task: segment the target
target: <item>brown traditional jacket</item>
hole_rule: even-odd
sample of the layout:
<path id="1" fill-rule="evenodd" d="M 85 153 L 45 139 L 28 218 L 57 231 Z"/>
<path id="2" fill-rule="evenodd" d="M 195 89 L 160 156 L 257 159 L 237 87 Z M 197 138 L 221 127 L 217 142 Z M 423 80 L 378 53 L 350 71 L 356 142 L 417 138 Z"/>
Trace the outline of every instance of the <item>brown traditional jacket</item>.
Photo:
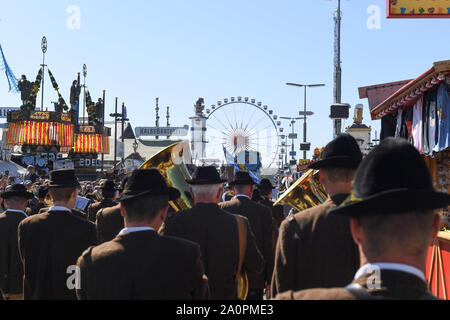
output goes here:
<path id="1" fill-rule="evenodd" d="M 208 277 L 211 295 L 211 299 L 217 300 L 230 299 L 237 299 L 237 290 L 235 280 L 235 276 L 237 272 L 239 259 L 239 241 L 237 224 L 235 216 L 219 208 L 218 204 L 208 203 L 198 203 L 191 209 L 176 214 L 171 218 L 166 220 L 165 227 L 160 234 L 183 238 L 199 244 L 201 249 L 206 274 Z M 262 273 L 264 265 L 263 258 L 256 245 L 255 238 L 248 225 L 248 220 L 243 217 L 247 224 L 247 242 L 246 255 L 244 260 L 243 267 L 247 272 L 256 274 Z"/>
<path id="2" fill-rule="evenodd" d="M 420 278 L 412 274 L 400 271 L 388 270 L 381 270 L 380 278 L 381 282 L 379 288 L 368 289 L 368 283 L 371 283 L 373 275 L 368 273 L 353 281 L 352 284 L 358 284 L 370 295 L 369 299 L 378 300 L 406 300 L 433 299 L 433 297 L 427 288 L 427 284 Z M 343 288 L 330 288 L 326 289 L 310 289 L 295 292 L 291 290 L 280 294 L 275 297 L 276 300 L 355 300 L 358 298 Z"/>
<path id="3" fill-rule="evenodd" d="M 19 249 L 24 268 L 24 298 L 39 300 L 61 300 L 76 299 L 75 287 L 69 287 L 67 282 L 75 284 L 75 281 L 70 281 L 69 277 L 74 275 L 74 267 L 79 256 L 90 246 L 96 243 L 95 225 L 90 222 L 75 216 L 67 211 L 48 211 L 23 220 L 19 226 Z"/>
<path id="4" fill-rule="evenodd" d="M 260 203 L 270 208 L 272 213 L 273 223 L 273 227 L 272 244 L 274 255 L 275 257 L 275 253 L 276 245 L 279 233 L 279 229 L 281 224 L 284 220 L 285 219 L 284 210 L 283 206 L 279 205 L 274 206 L 274 202 L 267 198 L 263 196 L 263 199 Z"/>
<path id="5" fill-rule="evenodd" d="M 83 254 L 78 260 L 78 264 L 81 274 L 81 287 L 77 291 L 77 295 L 80 300 L 95 300 L 99 299 L 116 300 L 171 300 L 204 299 L 208 298 L 208 282 L 205 276 L 201 259 L 200 249 L 198 245 L 183 239 L 159 236 L 156 232 L 151 230 L 120 234 L 113 240 L 87 250 Z"/>
<path id="6" fill-rule="evenodd" d="M 41 209 L 46 208 L 46 205 L 42 202 L 38 202 L 37 204 L 31 207 L 29 216 L 30 216 L 34 215 L 39 214 Z"/>
<path id="7" fill-rule="evenodd" d="M 120 212 L 120 205 L 115 205 L 117 206 L 100 209 L 97 214 L 96 221 L 96 226 L 98 242 L 100 244 L 109 241 L 113 240 L 124 227 L 124 220 Z"/>
<path id="8" fill-rule="evenodd" d="M 117 205 L 119 203 L 116 201 L 114 201 L 110 199 L 104 199 L 99 202 L 95 202 L 95 203 L 89 205 L 87 212 L 88 220 L 94 223 L 96 222 L 96 217 L 99 210 L 103 208 L 113 207 Z"/>
<path id="9" fill-rule="evenodd" d="M 0 289 L 6 294 L 19 294 L 23 292 L 23 269 L 22 262 L 19 255 L 18 244 L 18 237 L 17 232 L 19 223 L 27 217 L 23 213 L 6 210 L 4 213 L 0 214 Z"/>
<path id="10" fill-rule="evenodd" d="M 257 203 L 246 197 L 236 197 L 230 201 L 221 203 L 219 205 L 222 209 L 231 213 L 241 215 L 248 219 L 251 229 L 255 236 L 257 246 L 263 256 L 265 264 L 263 274 L 258 274 L 248 273 L 249 283 L 249 289 L 263 289 L 267 283 L 269 285 L 272 276 L 274 260 L 272 244 L 273 228 L 272 214 L 270 208 Z"/>
<path id="11" fill-rule="evenodd" d="M 328 199 L 325 203 L 288 217 L 282 224 L 276 250 L 274 270 L 271 289 L 272 297 L 281 292 L 291 290 L 295 291 L 313 288 L 323 288 L 342 287 L 351 282 L 360 264 L 358 248 L 353 240 L 350 229 L 349 217 L 333 215 L 329 213 L 330 208 L 343 202 L 348 195 L 336 195 L 332 199 Z"/>

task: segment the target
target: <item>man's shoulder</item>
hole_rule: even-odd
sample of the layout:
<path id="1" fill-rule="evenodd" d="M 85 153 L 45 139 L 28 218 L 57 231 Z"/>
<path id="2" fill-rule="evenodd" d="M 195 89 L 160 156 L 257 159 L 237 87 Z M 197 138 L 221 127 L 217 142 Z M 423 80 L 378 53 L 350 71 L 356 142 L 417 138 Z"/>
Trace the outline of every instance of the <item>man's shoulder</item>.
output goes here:
<path id="1" fill-rule="evenodd" d="M 47 219 L 48 217 L 48 211 L 43 211 L 43 212 L 39 214 L 26 217 L 25 219 L 21 221 L 21 224 L 30 224 L 39 223 L 42 221 Z M 42 210 L 41 208 L 40 212 Z"/>
<path id="2" fill-rule="evenodd" d="M 303 290 L 295 292 L 293 291 L 289 291 L 282 293 L 278 294 L 275 298 L 275 300 L 356 300 L 355 297 L 343 288 L 330 288 L 328 289 L 311 289 Z"/>
<path id="3" fill-rule="evenodd" d="M 18 213 L 19 214 L 13 215 L 7 215 L 6 212 L 0 213 L 0 225 L 2 225 L 6 227 L 9 226 L 16 225 L 22 221 L 26 218 L 26 216 Z"/>
<path id="4" fill-rule="evenodd" d="M 251 200 L 251 201 L 248 202 L 248 206 L 249 205 L 261 211 L 266 212 L 270 214 L 271 214 L 271 208 L 266 205 L 259 203 L 256 202 Z"/>
<path id="5" fill-rule="evenodd" d="M 90 208 L 94 209 L 100 207 L 102 204 L 103 203 L 99 201 L 95 201 L 95 202 L 90 204 L 89 207 Z"/>
<path id="6" fill-rule="evenodd" d="M 219 203 L 219 207 L 223 209 L 226 208 L 228 208 L 236 206 L 240 204 L 239 200 L 236 198 L 232 198 L 231 200 Z"/>
<path id="7" fill-rule="evenodd" d="M 71 217 L 71 219 L 75 221 L 81 226 L 83 226 L 87 228 L 95 228 L 94 224 L 91 221 L 87 220 L 86 216 L 82 211 L 78 210 L 72 210 Z"/>
<path id="8" fill-rule="evenodd" d="M 162 248 L 163 252 L 170 252 L 177 255 L 191 253 L 194 251 L 199 251 L 199 246 L 198 244 L 188 240 L 176 237 L 154 235 L 150 233 L 141 233 L 137 234 L 132 234 L 118 235 L 112 240 L 101 244 L 97 246 L 93 246 L 87 249 L 82 255 L 83 259 L 87 258 L 91 261 L 98 261 L 108 259 L 116 259 L 123 255 L 127 255 L 127 250 L 145 251 L 146 247 L 157 247 Z M 134 243 L 139 243 L 139 247 L 134 245 Z M 142 242 L 143 238 L 147 241 Z"/>
<path id="9" fill-rule="evenodd" d="M 108 217 L 109 216 L 120 215 L 120 205 L 115 205 L 117 206 L 102 208 L 97 212 L 97 216 L 101 216 L 104 218 Z"/>
<path id="10" fill-rule="evenodd" d="M 186 239 L 170 236 L 159 236 L 159 240 L 161 244 L 173 249 L 173 250 L 182 252 L 187 250 L 187 252 L 199 251 L 200 250 L 200 246 L 196 243 L 192 241 Z"/>
<path id="11" fill-rule="evenodd" d="M 327 200 L 327 201 L 319 205 L 312 207 L 300 212 L 293 215 L 292 219 L 295 219 L 297 223 L 301 225 L 302 224 L 306 223 L 323 218 L 327 217 L 328 215 L 327 214 L 329 210 L 332 206 L 334 206 L 333 202 L 331 200 Z"/>

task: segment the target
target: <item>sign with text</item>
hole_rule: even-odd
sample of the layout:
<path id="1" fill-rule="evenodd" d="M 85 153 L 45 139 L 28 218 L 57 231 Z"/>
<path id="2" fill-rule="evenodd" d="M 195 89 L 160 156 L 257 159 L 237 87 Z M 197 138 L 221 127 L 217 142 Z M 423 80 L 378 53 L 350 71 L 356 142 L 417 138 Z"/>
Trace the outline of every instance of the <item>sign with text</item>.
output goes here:
<path id="1" fill-rule="evenodd" d="M 189 127 L 190 126 L 186 125 L 183 127 L 136 127 L 135 129 L 135 133 L 136 137 L 145 136 L 184 136 L 188 135 Z"/>
<path id="2" fill-rule="evenodd" d="M 50 118 L 50 114 L 49 112 L 39 111 L 35 111 L 31 113 L 30 118 L 30 119 L 37 120 L 49 120 Z"/>
<path id="3" fill-rule="evenodd" d="M 387 0 L 387 17 L 390 18 L 450 18 L 450 0 Z"/>
<path id="4" fill-rule="evenodd" d="M 15 111 L 20 110 L 20 108 L 14 107 L 4 107 L 0 108 L 0 118 L 7 118 L 7 113 L 10 111 Z"/>
<path id="5" fill-rule="evenodd" d="M 95 127 L 93 126 L 79 126 L 79 132 L 84 133 L 95 133 Z"/>
<path id="6" fill-rule="evenodd" d="M 99 159 L 91 159 L 87 158 L 85 159 L 81 158 L 83 159 L 78 159 L 78 167 L 101 167 L 101 160 Z"/>

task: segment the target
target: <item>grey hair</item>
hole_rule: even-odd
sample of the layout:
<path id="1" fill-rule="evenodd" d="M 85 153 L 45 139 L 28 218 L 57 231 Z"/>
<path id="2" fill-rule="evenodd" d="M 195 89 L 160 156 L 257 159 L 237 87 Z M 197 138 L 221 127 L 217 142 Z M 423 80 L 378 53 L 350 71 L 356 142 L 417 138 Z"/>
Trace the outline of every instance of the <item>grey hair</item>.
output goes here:
<path id="1" fill-rule="evenodd" d="M 211 198 L 216 196 L 220 189 L 223 185 L 221 184 L 215 184 L 211 185 L 191 185 L 192 191 L 195 197 L 206 197 Z"/>

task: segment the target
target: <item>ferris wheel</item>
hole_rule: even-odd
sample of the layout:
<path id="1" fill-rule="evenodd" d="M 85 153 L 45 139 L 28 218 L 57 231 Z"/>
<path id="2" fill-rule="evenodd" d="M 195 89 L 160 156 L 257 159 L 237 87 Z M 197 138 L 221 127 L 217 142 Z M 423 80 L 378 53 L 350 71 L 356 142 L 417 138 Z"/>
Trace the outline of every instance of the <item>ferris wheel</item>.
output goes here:
<path id="1" fill-rule="evenodd" d="M 230 159 L 236 159 L 238 164 L 244 164 L 247 169 L 256 171 L 260 168 L 274 168 L 279 166 L 278 150 L 279 144 L 279 134 L 282 130 L 280 121 L 278 121 L 278 116 L 274 115 L 274 111 L 269 109 L 268 106 L 247 97 L 226 98 L 206 110 L 206 137 L 207 141 L 206 148 L 206 154 L 207 158 L 211 158 L 222 159 L 224 163 L 230 162 Z"/>

